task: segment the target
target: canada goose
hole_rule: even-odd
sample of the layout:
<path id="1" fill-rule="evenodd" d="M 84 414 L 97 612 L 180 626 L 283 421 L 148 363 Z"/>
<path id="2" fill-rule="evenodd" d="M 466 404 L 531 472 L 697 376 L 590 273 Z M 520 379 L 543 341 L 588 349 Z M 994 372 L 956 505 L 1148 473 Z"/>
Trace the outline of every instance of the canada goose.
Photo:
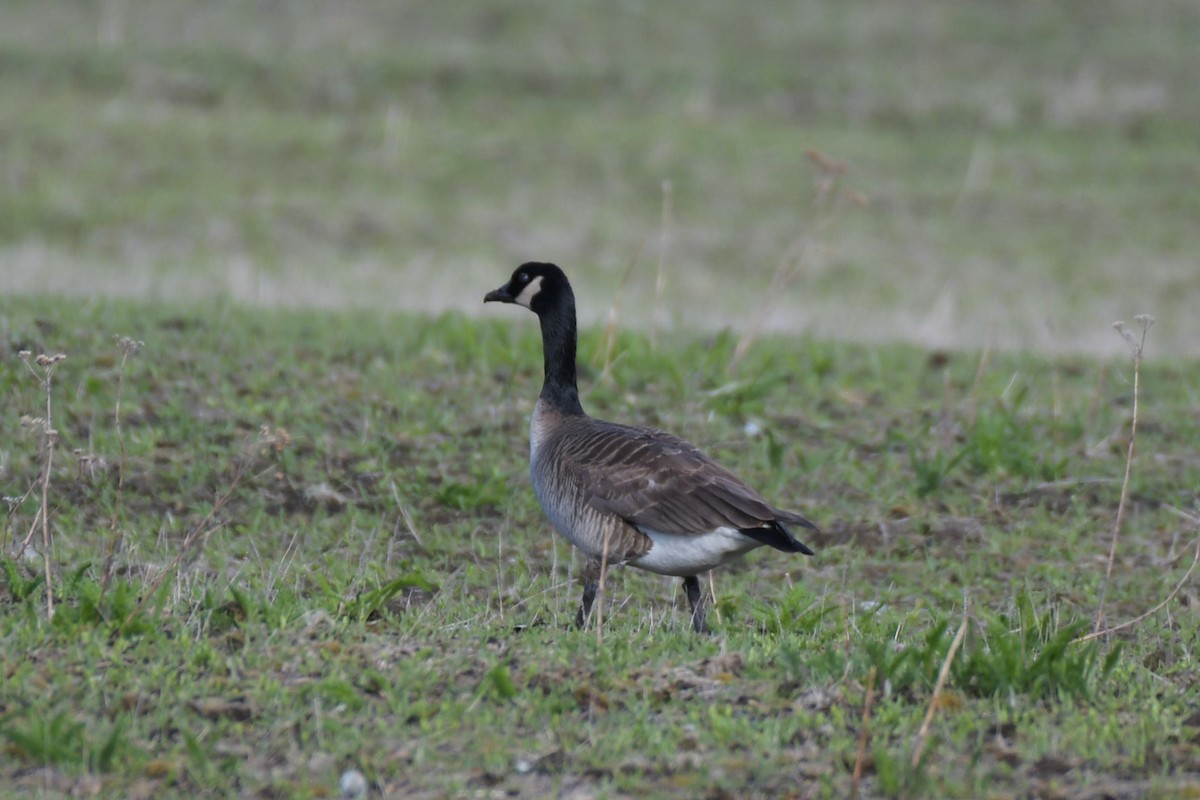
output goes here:
<path id="1" fill-rule="evenodd" d="M 575 622 L 582 628 L 596 596 L 602 564 L 626 564 L 660 574 L 682 577 L 696 633 L 709 633 L 698 575 L 765 544 L 785 552 L 814 553 L 784 526 L 794 525 L 817 530 L 815 525 L 799 514 L 775 509 L 737 477 L 687 442 L 662 431 L 601 421 L 587 416 L 580 403 L 576 375 L 577 324 L 574 294 L 565 273 L 555 264 L 530 262 L 518 267 L 507 284 L 485 295 L 484 302 L 516 303 L 537 313 L 542 328 L 545 380 L 531 418 L 531 479 L 537 498 L 554 527 L 587 557 L 582 602 Z"/>

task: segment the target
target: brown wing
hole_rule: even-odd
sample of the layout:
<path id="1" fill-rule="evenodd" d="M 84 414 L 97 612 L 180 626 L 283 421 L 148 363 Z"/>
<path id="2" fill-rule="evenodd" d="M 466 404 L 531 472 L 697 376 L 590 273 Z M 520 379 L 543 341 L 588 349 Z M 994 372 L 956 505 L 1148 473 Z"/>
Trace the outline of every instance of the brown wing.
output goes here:
<path id="1" fill-rule="evenodd" d="M 617 425 L 588 418 L 577 418 L 579 427 L 569 438 L 572 444 L 559 452 L 565 467 L 578 478 L 585 500 L 596 509 L 619 516 L 640 528 L 684 535 L 705 533 L 722 526 L 741 529 L 774 528 L 779 513 L 737 477 L 690 444 L 669 434 L 644 428 Z M 789 519 L 804 519 L 789 513 Z"/>

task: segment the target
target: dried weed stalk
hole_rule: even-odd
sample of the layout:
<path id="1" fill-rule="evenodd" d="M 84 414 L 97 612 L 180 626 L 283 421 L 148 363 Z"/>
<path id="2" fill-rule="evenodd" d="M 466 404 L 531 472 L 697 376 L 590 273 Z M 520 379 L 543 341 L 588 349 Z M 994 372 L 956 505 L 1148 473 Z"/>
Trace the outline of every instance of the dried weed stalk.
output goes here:
<path id="1" fill-rule="evenodd" d="M 715 587 L 715 571 L 710 569 L 707 573 L 707 577 L 710 593 L 710 607 L 719 625 L 723 623 L 721 612 L 719 608 L 718 599 Z"/>
<path id="2" fill-rule="evenodd" d="M 1188 582 L 1200 559 L 1200 537 L 1194 541 L 1195 552 L 1192 562 L 1180 580 L 1166 598 L 1150 609 L 1129 620 L 1102 630 L 1097 630 L 1072 640 L 1072 643 L 1079 643 L 1106 636 L 1131 627 L 1155 614 L 1171 602 Z"/>
<path id="3" fill-rule="evenodd" d="M 642 248 L 640 248 L 627 266 L 618 287 L 613 301 L 608 310 L 606 324 L 601 348 L 603 361 L 602 371 L 600 381 L 605 383 L 611 379 L 611 372 L 614 361 L 614 353 L 618 330 L 618 323 L 620 311 L 623 304 L 624 294 L 642 254 Z"/>
<path id="4" fill-rule="evenodd" d="M 606 526 L 603 540 L 601 561 L 596 594 L 594 601 L 596 612 L 596 639 L 598 648 L 602 647 L 603 641 L 603 607 L 608 566 L 608 557 L 610 544 L 611 526 Z"/>
<path id="5" fill-rule="evenodd" d="M 669 246 L 672 215 L 673 186 L 669 179 L 665 179 L 662 183 L 662 199 L 657 270 L 655 286 L 655 298 L 651 321 L 651 330 L 650 335 L 652 347 L 656 348 L 658 343 L 658 331 L 662 315 L 662 304 L 666 286 L 666 268 L 667 254 Z"/>
<path id="6" fill-rule="evenodd" d="M 125 619 L 124 626 L 129 626 L 141 613 L 151 598 L 155 596 L 167 578 L 176 572 L 184 559 L 197 544 L 204 545 L 210 534 L 221 526 L 213 521 L 232 498 L 241 485 L 249 468 L 254 461 L 254 454 L 263 448 L 278 454 L 290 444 L 290 437 L 285 429 L 272 429 L 264 425 L 255 439 L 244 448 L 240 456 L 235 461 L 234 473 L 227 487 L 216 499 L 207 514 L 186 535 L 177 554 L 166 567 L 162 570 L 147 584 L 138 603 Z"/>
<path id="7" fill-rule="evenodd" d="M 1131 627 L 1155 614 L 1170 603 L 1187 584 L 1200 561 L 1200 537 L 1193 541 L 1194 555 L 1191 563 L 1180 580 L 1168 595 L 1157 605 L 1130 620 L 1108 628 L 1091 632 L 1075 639 L 1072 643 L 1079 643 L 1106 636 L 1124 629 Z M 1195 527 L 1200 528 L 1200 517 L 1183 511 L 1168 505 L 1169 510 L 1188 521 Z"/>
<path id="8" fill-rule="evenodd" d="M 991 356 L 991 346 L 984 348 L 981 354 L 968 399 L 968 403 L 966 415 L 966 427 L 970 429 L 974 428 L 978 413 L 978 408 L 983 382 L 987 372 Z"/>
<path id="9" fill-rule="evenodd" d="M 857 799 L 865 762 L 867 747 L 869 740 L 869 727 L 873 703 L 875 698 L 874 691 L 875 682 L 877 677 L 877 668 L 872 666 L 868 678 L 856 755 L 850 791 L 851 800 Z"/>
<path id="10" fill-rule="evenodd" d="M 1123 480 L 1117 512 L 1113 527 L 1104 580 L 1101 587 L 1094 625 L 1093 632 L 1099 632 L 1104 627 L 1104 607 L 1114 565 L 1119 538 L 1125 515 L 1135 449 L 1135 442 L 1138 422 L 1140 370 L 1147 332 L 1154 322 L 1154 317 L 1142 313 L 1134 318 L 1140 329 L 1140 334 L 1136 336 L 1128 330 L 1124 322 L 1118 321 L 1113 326 L 1130 347 L 1133 360 L 1133 391 L 1132 412 Z"/>
<path id="11" fill-rule="evenodd" d="M 14 551 L 14 558 L 20 558 L 24 550 L 28 545 L 37 527 L 37 520 L 41 518 L 39 511 L 28 535 L 24 537 L 21 544 L 17 546 L 17 535 L 14 520 L 17 511 L 38 487 L 39 481 L 30 485 L 22 495 L 16 496 L 4 495 L 3 500 L 7 507 L 10 544 Z M 21 427 L 27 427 L 36 424 L 40 426 L 41 420 L 25 416 L 21 418 Z"/>
<path id="12" fill-rule="evenodd" d="M 732 373 L 760 334 L 775 305 L 784 294 L 787 287 L 803 269 L 827 253 L 822 245 L 823 237 L 842 216 L 848 207 L 861 207 L 868 204 L 866 195 L 841 185 L 848 169 L 846 164 L 834 160 L 815 150 L 809 150 L 805 154 L 818 173 L 813 203 L 814 219 L 811 232 L 803 232 L 794 238 L 777 264 L 775 271 L 751 324 L 746 327 L 737 343 L 727 371 Z"/>
<path id="13" fill-rule="evenodd" d="M 45 393 L 46 409 L 45 417 L 40 419 L 23 418 L 23 422 L 40 427 L 44 449 L 43 469 L 40 480 L 41 500 L 38 515 L 40 519 L 42 535 L 42 553 L 46 587 L 47 617 L 52 620 L 54 614 L 54 604 L 51 561 L 52 538 L 48 519 L 49 511 L 49 496 L 54 452 L 59 433 L 53 426 L 52 386 L 53 374 L 58 364 L 67 358 L 65 354 L 47 355 L 42 353 L 33 359 L 31 351 L 21 351 L 18 355 L 30 373 L 37 378 Z M 39 525 L 36 518 L 29 534 L 22 543 L 19 552 L 24 552 Z"/>
<path id="14" fill-rule="evenodd" d="M 918 732 L 911 759 L 911 765 L 914 769 L 920 764 L 924 751 L 930 728 L 938 707 L 942 704 L 941 700 L 944 686 L 948 678 L 954 657 L 964 641 L 969 625 L 968 607 L 964 597 L 963 618 L 940 669 L 925 717 Z"/>
<path id="15" fill-rule="evenodd" d="M 126 449 L 121 420 L 121 406 L 126 373 L 126 365 L 129 358 L 144 346 L 144 342 L 125 337 L 114 337 L 121 352 L 118 374 L 118 383 L 114 407 L 114 427 L 119 446 L 120 456 L 118 464 L 118 476 L 115 501 L 110 520 L 110 536 L 107 546 L 101 581 L 101 593 L 105 592 L 109 585 L 117 556 L 123 544 L 123 530 L 118 526 L 123 504 L 123 493 L 126 470 Z"/>

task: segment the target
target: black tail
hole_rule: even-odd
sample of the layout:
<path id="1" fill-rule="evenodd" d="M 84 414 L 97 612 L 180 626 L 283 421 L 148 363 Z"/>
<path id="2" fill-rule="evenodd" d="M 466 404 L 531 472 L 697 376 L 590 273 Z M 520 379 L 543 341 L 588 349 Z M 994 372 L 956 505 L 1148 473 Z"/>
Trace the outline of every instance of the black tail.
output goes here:
<path id="1" fill-rule="evenodd" d="M 741 533 L 764 544 L 784 552 L 797 552 L 807 555 L 814 555 L 814 551 L 794 537 L 788 529 L 784 527 L 780 520 L 775 520 L 763 527 L 739 529 Z M 801 526 L 819 532 L 817 527 L 802 516 L 781 511 L 779 515 L 784 522 Z"/>

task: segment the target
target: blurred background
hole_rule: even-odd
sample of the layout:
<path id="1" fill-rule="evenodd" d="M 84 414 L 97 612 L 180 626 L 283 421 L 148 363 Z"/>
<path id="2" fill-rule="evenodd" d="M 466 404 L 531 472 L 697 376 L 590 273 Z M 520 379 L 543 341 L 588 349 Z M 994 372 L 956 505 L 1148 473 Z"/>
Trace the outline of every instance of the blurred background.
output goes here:
<path id="1" fill-rule="evenodd" d="M 5 0 L 0 7 L 0 292 L 128 296 L 176 301 L 216 295 L 251 304 L 481 313 L 481 298 L 523 260 L 554 260 L 573 275 L 585 323 L 603 320 L 615 306 L 622 326 L 747 327 L 871 341 L 899 339 L 934 347 L 1020 347 L 1059 352 L 1125 353 L 1110 323 L 1144 312 L 1158 317 L 1147 355 L 1200 355 L 1200 4 L 1192 0 L 858 0 L 740 3 L 614 0 L 453 2 L 378 0 Z"/>

